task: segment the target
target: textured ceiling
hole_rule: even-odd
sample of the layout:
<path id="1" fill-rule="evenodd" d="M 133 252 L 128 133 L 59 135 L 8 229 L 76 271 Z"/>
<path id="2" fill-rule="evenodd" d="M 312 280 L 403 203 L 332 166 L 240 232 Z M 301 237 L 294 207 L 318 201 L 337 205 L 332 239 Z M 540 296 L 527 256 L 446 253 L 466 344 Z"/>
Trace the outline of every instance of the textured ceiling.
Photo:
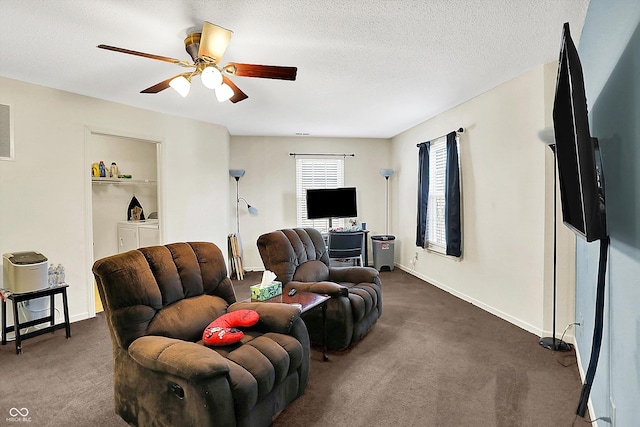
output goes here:
<path id="1" fill-rule="evenodd" d="M 540 65 L 557 59 L 563 22 L 569 22 L 575 42 L 579 40 L 589 0 L 288 0 L 135 0 L 0 0 L 0 72 L 1 76 L 151 110 L 223 125 L 234 135 L 292 136 L 301 132 L 316 136 L 367 137 L 391 137 Z M 139 91 L 183 71 L 180 66 L 95 48 L 101 43 L 189 61 L 182 42 L 189 28 L 202 25 L 205 20 L 235 31 L 221 63 L 238 62 L 299 67 L 296 82 L 238 77 L 232 79 L 250 98 L 238 103 L 218 103 L 213 93 L 195 80 L 187 99 L 169 89 L 153 96 Z"/>

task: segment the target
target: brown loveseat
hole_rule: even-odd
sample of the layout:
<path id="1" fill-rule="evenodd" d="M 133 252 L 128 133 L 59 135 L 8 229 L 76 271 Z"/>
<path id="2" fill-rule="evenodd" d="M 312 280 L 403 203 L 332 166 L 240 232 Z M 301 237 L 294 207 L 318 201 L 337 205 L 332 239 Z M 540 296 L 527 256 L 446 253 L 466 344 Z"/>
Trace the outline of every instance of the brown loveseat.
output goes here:
<path id="1" fill-rule="evenodd" d="M 319 231 L 312 228 L 298 228 L 294 229 L 284 229 L 265 234 L 259 237 L 257 244 L 265 268 L 275 273 L 284 286 L 283 293 L 294 287 L 298 290 L 326 294 L 332 297 L 327 303 L 326 322 L 326 343 L 328 348 L 343 349 L 360 340 L 376 322 L 382 312 L 382 288 L 378 271 L 368 267 L 331 267 L 325 243 Z M 308 329 L 311 341 L 318 344 L 322 342 L 322 314 L 320 310 L 312 310 L 302 315 Z"/>
<path id="2" fill-rule="evenodd" d="M 140 426 L 269 426 L 272 422 L 272 417 L 304 392 L 309 376 L 309 337 L 298 307 L 284 304 L 252 303 L 236 303 L 236 296 L 221 251 L 212 243 L 199 242 L 173 244 L 143 248 L 115 255 L 96 261 L 93 270 L 104 307 L 113 345 L 114 361 L 114 387 L 116 412 L 129 424 Z M 221 315 L 239 309 L 253 309 L 259 313 L 260 319 L 256 325 L 244 330 L 245 335 L 239 343 L 222 347 L 207 347 L 202 344 L 202 333 L 209 323 Z"/>

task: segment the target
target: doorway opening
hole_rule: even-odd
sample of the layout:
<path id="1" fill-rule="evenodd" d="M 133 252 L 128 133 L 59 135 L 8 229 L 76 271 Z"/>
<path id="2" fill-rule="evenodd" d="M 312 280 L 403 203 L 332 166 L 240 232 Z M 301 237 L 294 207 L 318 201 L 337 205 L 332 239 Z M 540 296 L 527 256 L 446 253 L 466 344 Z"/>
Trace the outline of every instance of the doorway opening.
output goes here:
<path id="1" fill-rule="evenodd" d="M 88 240 L 91 246 L 88 250 L 90 269 L 95 260 L 111 255 L 144 246 L 158 245 L 162 242 L 160 205 L 159 164 L 161 144 L 159 140 L 134 137 L 111 132 L 88 130 L 85 144 L 85 156 L 87 171 L 91 172 L 87 214 L 89 219 Z M 89 293 L 88 307 L 91 315 L 103 310 L 95 282 Z M 97 177 L 94 170 L 97 166 Z M 130 209 L 137 206 L 141 209 Z M 94 311 L 90 312 L 93 305 Z"/>

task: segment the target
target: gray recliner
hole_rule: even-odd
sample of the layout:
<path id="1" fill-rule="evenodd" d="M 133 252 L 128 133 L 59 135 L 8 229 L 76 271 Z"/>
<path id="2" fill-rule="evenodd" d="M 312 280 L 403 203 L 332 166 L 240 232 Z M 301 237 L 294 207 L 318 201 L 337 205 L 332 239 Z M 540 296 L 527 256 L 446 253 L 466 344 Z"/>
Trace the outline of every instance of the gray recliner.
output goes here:
<path id="1" fill-rule="evenodd" d="M 382 312 L 382 288 L 378 271 L 368 267 L 331 267 L 327 247 L 319 231 L 312 228 L 298 228 L 294 229 L 284 229 L 261 235 L 256 243 L 265 268 L 275 273 L 278 280 L 283 283 L 283 294 L 292 288 L 299 290 L 329 295 L 331 299 L 327 302 L 326 321 L 326 344 L 328 348 L 341 350 L 363 338 L 380 316 Z M 321 310 L 311 310 L 301 315 L 307 326 L 311 342 L 318 344 L 322 343 L 323 326 Z"/>
<path id="2" fill-rule="evenodd" d="M 274 416 L 304 392 L 309 376 L 309 337 L 298 307 L 286 304 L 264 303 L 238 303 L 220 248 L 211 243 L 192 242 L 142 248 L 96 260 L 93 269 L 113 343 L 115 410 L 127 423 L 137 426 L 270 426 Z M 240 342 L 220 347 L 206 347 L 202 341 L 203 332 L 209 323 L 220 316 L 241 309 L 250 309 L 258 312 L 260 319 L 256 325 L 244 330 L 244 336 Z"/>

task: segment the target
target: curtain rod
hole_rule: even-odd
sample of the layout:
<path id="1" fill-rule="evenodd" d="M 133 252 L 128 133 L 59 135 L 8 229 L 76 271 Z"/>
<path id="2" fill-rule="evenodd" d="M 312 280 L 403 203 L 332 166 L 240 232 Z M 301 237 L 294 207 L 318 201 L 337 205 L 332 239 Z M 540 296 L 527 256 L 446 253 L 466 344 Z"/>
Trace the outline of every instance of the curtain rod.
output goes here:
<path id="1" fill-rule="evenodd" d="M 455 132 L 459 134 L 464 132 L 464 128 L 461 127 Z M 430 141 L 441 138 L 447 135 L 448 134 L 444 134 L 444 135 L 439 136 L 435 138 L 433 138 L 427 141 Z M 420 147 L 420 144 L 415 145 L 418 147 Z"/>
<path id="2" fill-rule="evenodd" d="M 354 153 L 347 154 L 349 153 L 296 153 L 292 152 L 288 154 L 293 157 L 298 156 L 321 156 L 342 157 L 355 157 Z"/>

